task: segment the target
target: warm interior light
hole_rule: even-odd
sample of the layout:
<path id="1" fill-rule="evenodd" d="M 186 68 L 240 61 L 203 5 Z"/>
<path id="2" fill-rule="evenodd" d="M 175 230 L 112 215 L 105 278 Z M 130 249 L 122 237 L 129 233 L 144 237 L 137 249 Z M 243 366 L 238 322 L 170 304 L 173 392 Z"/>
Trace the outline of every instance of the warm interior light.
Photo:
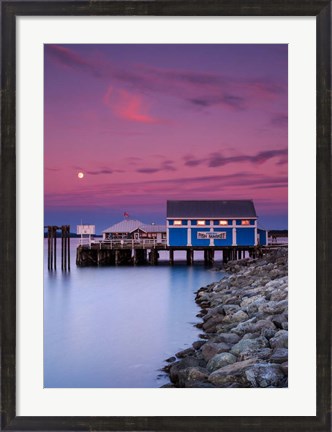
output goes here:
<path id="1" fill-rule="evenodd" d="M 197 225 L 204 226 L 206 224 L 205 221 L 206 220 L 198 220 L 197 223 Z"/>
<path id="2" fill-rule="evenodd" d="M 179 225 L 177 226 L 182 225 L 182 220 L 174 220 L 174 225 Z"/>
<path id="3" fill-rule="evenodd" d="M 248 220 L 242 220 L 241 223 L 241 225 L 250 225 L 250 221 Z"/>
<path id="4" fill-rule="evenodd" d="M 219 223 L 219 225 L 224 225 L 222 226 L 228 225 L 228 224 L 227 220 L 220 220 Z"/>

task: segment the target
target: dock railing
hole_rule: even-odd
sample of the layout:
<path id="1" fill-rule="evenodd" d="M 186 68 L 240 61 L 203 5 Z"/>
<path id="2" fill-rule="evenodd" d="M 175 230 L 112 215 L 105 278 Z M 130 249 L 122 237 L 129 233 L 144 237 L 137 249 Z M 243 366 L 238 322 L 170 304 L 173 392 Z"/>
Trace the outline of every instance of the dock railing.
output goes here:
<path id="1" fill-rule="evenodd" d="M 100 249 L 149 249 L 157 247 L 165 247 L 166 249 L 167 243 L 167 239 L 158 240 L 160 239 L 112 239 L 110 240 L 103 240 L 92 242 L 90 248 L 97 247 Z"/>

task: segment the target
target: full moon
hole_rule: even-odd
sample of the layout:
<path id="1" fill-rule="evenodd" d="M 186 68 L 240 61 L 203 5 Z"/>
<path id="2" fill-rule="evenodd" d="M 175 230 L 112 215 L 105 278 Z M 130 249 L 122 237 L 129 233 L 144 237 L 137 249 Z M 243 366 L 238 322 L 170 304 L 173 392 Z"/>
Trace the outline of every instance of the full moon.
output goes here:
<path id="1" fill-rule="evenodd" d="M 83 172 L 79 172 L 78 174 L 78 178 L 81 179 L 84 177 L 84 173 Z"/>

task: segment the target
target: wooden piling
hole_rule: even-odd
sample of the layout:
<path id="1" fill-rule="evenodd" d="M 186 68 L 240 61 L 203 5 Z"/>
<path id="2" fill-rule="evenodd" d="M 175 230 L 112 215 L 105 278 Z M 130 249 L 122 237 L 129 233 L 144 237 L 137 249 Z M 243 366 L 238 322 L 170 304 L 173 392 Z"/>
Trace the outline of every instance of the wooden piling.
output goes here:
<path id="1" fill-rule="evenodd" d="M 175 250 L 171 249 L 169 251 L 169 264 L 172 265 L 174 264 L 174 251 Z"/>
<path id="2" fill-rule="evenodd" d="M 191 249 L 187 249 L 187 265 L 192 265 L 193 263 L 193 250 Z"/>
<path id="3" fill-rule="evenodd" d="M 68 270 L 70 270 L 70 227 L 71 226 L 67 225 L 67 238 L 68 242 L 67 247 L 68 263 Z"/>

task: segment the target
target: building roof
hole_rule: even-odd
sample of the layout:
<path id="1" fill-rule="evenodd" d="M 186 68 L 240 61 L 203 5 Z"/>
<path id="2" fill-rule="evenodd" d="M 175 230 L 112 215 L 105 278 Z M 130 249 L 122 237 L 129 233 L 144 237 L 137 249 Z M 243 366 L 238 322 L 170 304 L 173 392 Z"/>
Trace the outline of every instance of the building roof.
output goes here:
<path id="1" fill-rule="evenodd" d="M 165 232 L 166 234 L 166 225 L 147 224 L 146 224 L 143 224 L 138 228 L 147 233 Z"/>
<path id="2" fill-rule="evenodd" d="M 194 201 L 171 201 L 167 201 L 167 218 L 239 218 L 255 218 L 257 217 L 253 201 L 251 200 L 234 200 Z"/>
<path id="3" fill-rule="evenodd" d="M 142 225 L 143 225 L 143 223 L 137 220 L 133 219 L 124 219 L 124 220 L 111 226 L 103 231 L 103 233 L 130 233 L 134 231 Z"/>

